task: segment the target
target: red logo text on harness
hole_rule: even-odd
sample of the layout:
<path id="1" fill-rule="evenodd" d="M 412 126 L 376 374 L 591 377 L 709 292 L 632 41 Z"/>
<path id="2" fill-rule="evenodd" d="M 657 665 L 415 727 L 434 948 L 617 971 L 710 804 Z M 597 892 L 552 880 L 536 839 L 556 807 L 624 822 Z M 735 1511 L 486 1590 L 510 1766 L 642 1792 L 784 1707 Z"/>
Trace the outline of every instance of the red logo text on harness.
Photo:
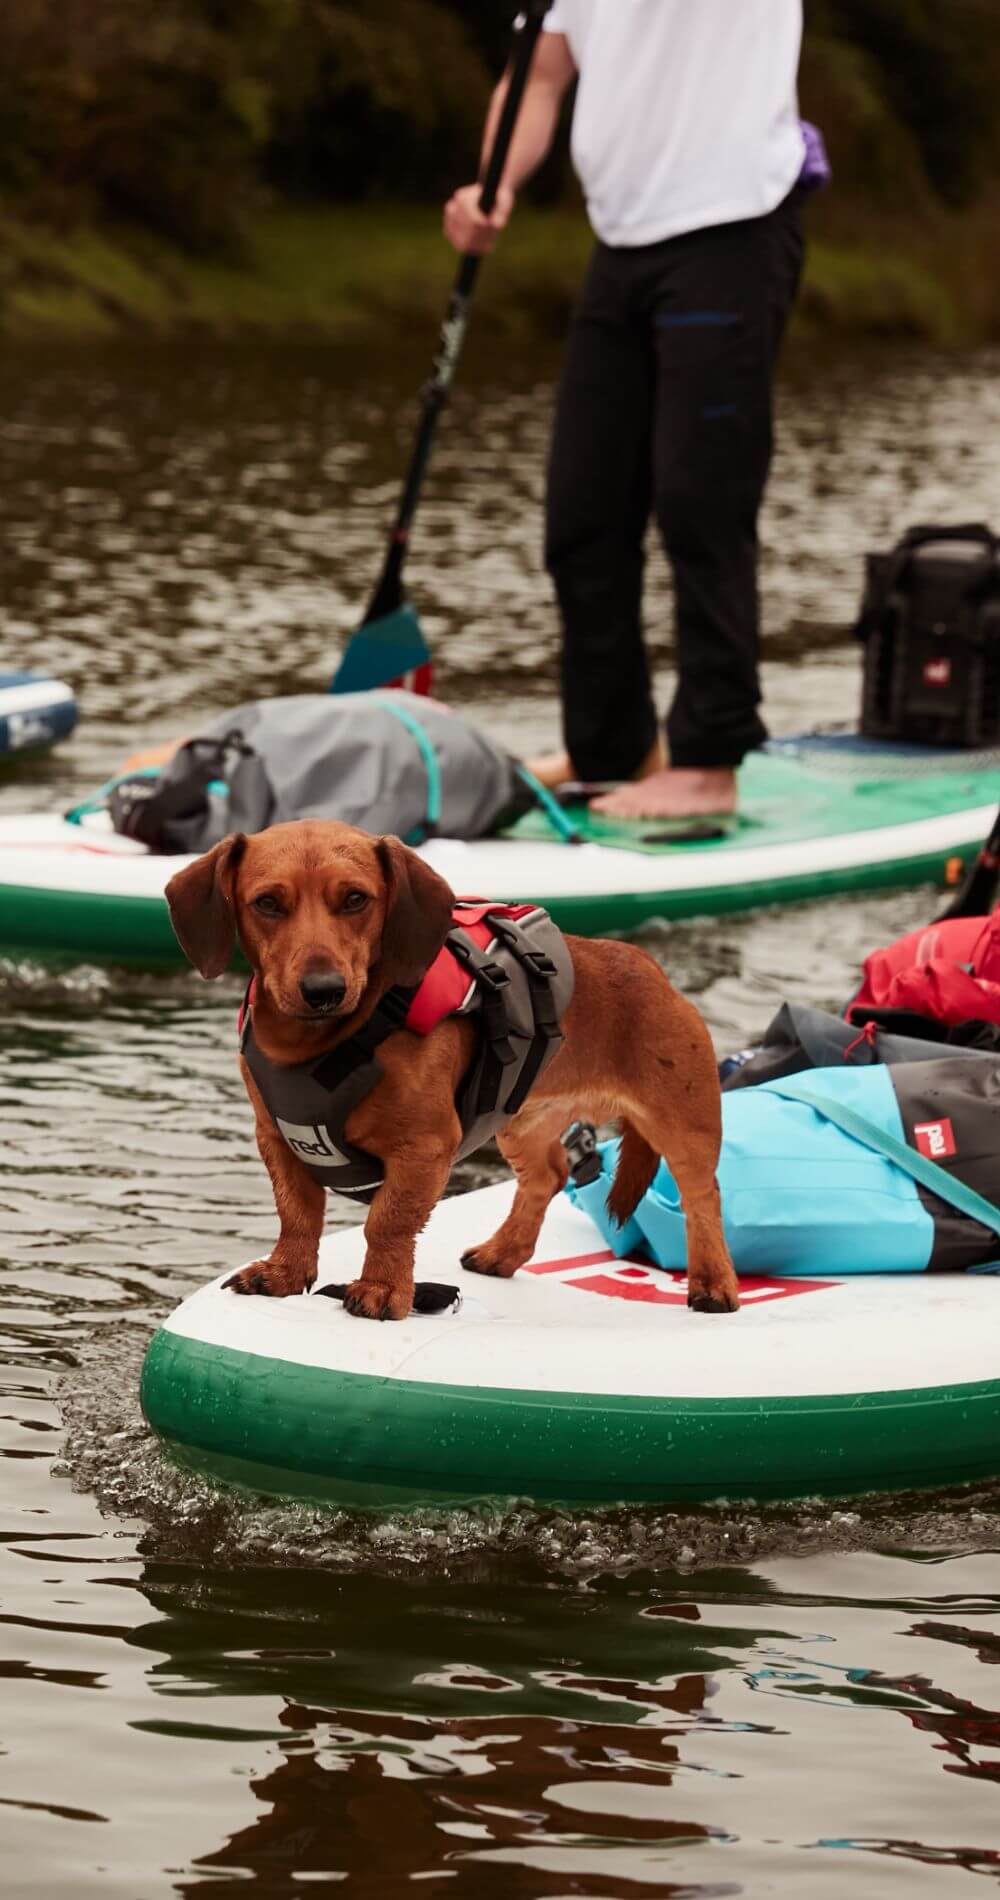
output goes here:
<path id="1" fill-rule="evenodd" d="M 936 1161 L 956 1154 L 957 1150 L 952 1124 L 949 1119 L 914 1125 L 914 1138 L 918 1151 L 927 1158 Z"/>
<path id="2" fill-rule="evenodd" d="M 683 1307 L 687 1305 L 688 1286 L 686 1273 L 653 1268 L 639 1261 L 618 1259 L 610 1250 L 578 1256 L 530 1263 L 522 1271 L 537 1276 L 557 1274 L 564 1276 L 560 1284 L 581 1291 L 626 1301 Z M 825 1289 L 835 1283 L 812 1280 L 746 1276 L 740 1278 L 740 1297 L 743 1304 L 760 1304 Z M 609 1265 L 612 1271 L 599 1271 Z"/>

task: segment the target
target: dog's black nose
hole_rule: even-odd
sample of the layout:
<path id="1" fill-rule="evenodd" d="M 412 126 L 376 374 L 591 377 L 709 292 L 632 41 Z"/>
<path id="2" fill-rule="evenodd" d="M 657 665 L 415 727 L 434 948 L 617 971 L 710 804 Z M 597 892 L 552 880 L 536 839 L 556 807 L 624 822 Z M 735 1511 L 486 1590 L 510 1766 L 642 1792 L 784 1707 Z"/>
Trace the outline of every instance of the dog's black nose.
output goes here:
<path id="1" fill-rule="evenodd" d="M 308 974 L 301 979 L 299 987 L 301 996 L 309 1008 L 318 1012 L 335 1009 L 342 1003 L 346 990 L 346 981 L 342 975 L 334 971 Z"/>

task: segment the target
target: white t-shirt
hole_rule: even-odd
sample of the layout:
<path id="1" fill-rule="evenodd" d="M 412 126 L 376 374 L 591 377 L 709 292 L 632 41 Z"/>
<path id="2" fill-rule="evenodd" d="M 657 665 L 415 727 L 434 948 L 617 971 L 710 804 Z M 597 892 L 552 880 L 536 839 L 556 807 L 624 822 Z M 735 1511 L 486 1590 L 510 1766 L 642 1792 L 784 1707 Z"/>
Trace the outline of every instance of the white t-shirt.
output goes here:
<path id="1" fill-rule="evenodd" d="M 590 219 L 598 237 L 611 246 L 640 246 L 694 229 L 767 214 L 789 193 L 801 169 L 805 150 L 797 109 L 797 75 L 802 29 L 802 0 L 556 0 L 545 22 L 547 31 L 565 34 L 580 77 L 572 134 L 573 159 L 585 191 Z"/>

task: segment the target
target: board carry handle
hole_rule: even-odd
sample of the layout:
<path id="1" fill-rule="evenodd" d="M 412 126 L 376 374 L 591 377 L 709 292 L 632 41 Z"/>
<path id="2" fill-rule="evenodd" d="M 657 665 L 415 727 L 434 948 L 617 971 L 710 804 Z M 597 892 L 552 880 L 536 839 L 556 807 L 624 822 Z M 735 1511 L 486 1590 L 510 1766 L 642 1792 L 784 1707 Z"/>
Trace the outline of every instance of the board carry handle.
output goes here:
<path id="1" fill-rule="evenodd" d="M 886 573 L 877 588 L 875 596 L 861 613 L 855 631 L 857 638 L 866 639 L 893 594 L 897 591 L 914 555 L 920 548 L 934 543 L 977 544 L 983 549 L 983 560 L 968 580 L 965 597 L 972 599 L 988 584 L 992 568 L 1000 552 L 1000 538 L 983 522 L 947 526 L 917 525 L 906 531 L 892 553 Z"/>
<path id="2" fill-rule="evenodd" d="M 935 542 L 949 542 L 954 543 L 979 542 L 989 554 L 995 555 L 1000 547 L 1000 539 L 986 523 L 968 523 L 948 526 L 917 525 L 905 532 L 900 544 L 900 549 L 911 553 L 920 547 Z"/>
<path id="3" fill-rule="evenodd" d="M 412 1312 L 425 1317 L 457 1312 L 462 1306 L 462 1296 L 459 1287 L 436 1282 L 418 1281 L 414 1287 Z M 313 1297 L 327 1297 L 344 1302 L 349 1289 L 347 1284 L 329 1283 L 316 1289 Z"/>

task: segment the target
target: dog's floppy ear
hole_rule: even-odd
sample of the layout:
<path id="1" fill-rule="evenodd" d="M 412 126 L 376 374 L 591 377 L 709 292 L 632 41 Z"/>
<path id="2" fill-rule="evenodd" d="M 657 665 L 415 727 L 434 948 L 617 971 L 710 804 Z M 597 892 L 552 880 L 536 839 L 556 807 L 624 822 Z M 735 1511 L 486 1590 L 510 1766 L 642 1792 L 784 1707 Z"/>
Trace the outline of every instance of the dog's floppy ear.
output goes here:
<path id="1" fill-rule="evenodd" d="M 378 838 L 376 848 L 387 882 L 387 908 L 382 938 L 381 971 L 392 985 L 417 986 L 439 952 L 452 925 L 453 892 L 443 878 L 395 836 Z"/>
<path id="2" fill-rule="evenodd" d="M 246 848 L 247 836 L 237 832 L 227 837 L 169 881 L 165 893 L 175 934 L 186 956 L 205 978 L 217 978 L 227 969 L 236 943 L 235 881 L 237 868 Z"/>

